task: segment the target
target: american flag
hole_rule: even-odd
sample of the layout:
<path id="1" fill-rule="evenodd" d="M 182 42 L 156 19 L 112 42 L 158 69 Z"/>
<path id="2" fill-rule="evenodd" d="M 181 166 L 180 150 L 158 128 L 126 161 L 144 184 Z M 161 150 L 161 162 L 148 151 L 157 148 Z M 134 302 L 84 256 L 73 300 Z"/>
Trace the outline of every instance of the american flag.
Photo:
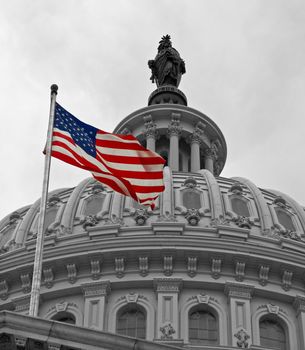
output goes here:
<path id="1" fill-rule="evenodd" d="M 129 196 L 141 204 L 154 208 L 154 201 L 164 189 L 163 176 L 163 168 L 165 161 L 161 156 L 154 152 L 144 148 L 134 136 L 130 135 L 111 134 L 84 123 L 76 118 L 57 103 L 56 102 L 51 155 L 68 163 L 91 172 L 94 178 L 118 192 L 124 195 Z"/>

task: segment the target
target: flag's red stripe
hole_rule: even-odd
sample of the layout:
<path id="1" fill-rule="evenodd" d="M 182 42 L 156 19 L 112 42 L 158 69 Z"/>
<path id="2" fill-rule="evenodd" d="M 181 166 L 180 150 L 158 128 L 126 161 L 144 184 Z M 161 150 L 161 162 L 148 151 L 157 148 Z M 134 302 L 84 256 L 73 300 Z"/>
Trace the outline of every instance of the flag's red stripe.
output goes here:
<path id="1" fill-rule="evenodd" d="M 102 154 L 102 158 L 107 161 L 110 162 L 126 164 L 142 164 L 147 165 L 160 164 L 164 164 L 165 162 L 162 158 L 158 157 L 140 157 L 124 156 L 110 155 L 106 154 Z"/>
<path id="2" fill-rule="evenodd" d="M 137 200 L 137 196 L 135 192 L 134 187 L 125 179 L 117 174 L 113 173 L 109 173 L 101 171 L 96 165 L 88 161 L 83 157 L 79 156 L 76 152 L 72 151 L 65 143 L 61 143 L 60 141 L 53 141 L 53 145 L 56 145 L 61 147 L 69 151 L 82 165 L 80 165 L 71 158 L 66 155 L 59 152 L 57 152 L 51 151 L 57 154 L 57 158 L 61 159 L 71 164 L 86 170 L 93 172 L 101 173 L 102 174 L 111 175 L 115 177 L 124 184 L 134 199 Z M 120 192 L 121 193 L 125 194 L 121 189 Z M 103 178 L 103 182 L 104 180 L 106 178 Z M 117 185 L 115 185 L 116 187 L 117 189 Z M 107 181 L 110 180 L 106 179 Z M 96 177 L 95 174 L 94 177 Z"/>
<path id="3" fill-rule="evenodd" d="M 53 136 L 57 136 L 62 138 L 65 139 L 70 142 L 74 145 L 75 145 L 75 143 L 73 139 L 71 137 L 56 131 L 54 131 L 53 134 Z"/>
<path id="4" fill-rule="evenodd" d="M 123 134 L 114 134 L 106 132 L 102 130 L 98 130 L 97 134 L 102 134 L 100 135 L 106 134 L 116 137 L 120 138 L 124 140 L 129 140 L 136 141 L 138 142 L 137 138 L 134 136 L 130 134 L 125 135 Z"/>
<path id="5" fill-rule="evenodd" d="M 164 186 L 147 186 L 133 185 L 133 187 L 136 193 L 143 193 L 158 192 L 162 192 L 164 190 Z"/>
<path id="6" fill-rule="evenodd" d="M 134 150 L 147 151 L 142 145 L 135 143 L 127 143 L 114 140 L 104 140 L 96 139 L 96 146 L 101 147 L 119 149 Z"/>

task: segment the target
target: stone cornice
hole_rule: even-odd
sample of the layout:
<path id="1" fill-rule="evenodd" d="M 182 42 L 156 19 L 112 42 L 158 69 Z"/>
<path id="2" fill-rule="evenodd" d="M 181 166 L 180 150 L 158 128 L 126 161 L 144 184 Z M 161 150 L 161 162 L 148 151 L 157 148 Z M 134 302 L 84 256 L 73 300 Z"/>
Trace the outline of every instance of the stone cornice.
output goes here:
<path id="1" fill-rule="evenodd" d="M 238 283 L 227 282 L 225 285 L 224 293 L 230 298 L 236 298 L 247 299 L 251 299 L 254 292 L 254 286 L 252 285 L 250 285 Z"/>
<path id="2" fill-rule="evenodd" d="M 85 283 L 81 285 L 82 290 L 85 297 L 102 296 L 107 296 L 110 292 L 111 291 L 110 282 L 109 280 L 105 281 L 95 282 L 89 283 Z"/>
<path id="3" fill-rule="evenodd" d="M 162 292 L 166 292 L 164 293 L 171 292 L 179 293 L 182 286 L 183 280 L 180 278 L 157 278 L 153 280 L 155 290 L 157 293 Z"/>

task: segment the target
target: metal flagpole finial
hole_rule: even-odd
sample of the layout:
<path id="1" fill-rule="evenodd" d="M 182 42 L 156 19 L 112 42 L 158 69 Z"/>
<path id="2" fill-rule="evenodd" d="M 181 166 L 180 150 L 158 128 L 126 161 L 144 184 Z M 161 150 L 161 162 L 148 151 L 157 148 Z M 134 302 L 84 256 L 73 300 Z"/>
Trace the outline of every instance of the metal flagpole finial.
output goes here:
<path id="1" fill-rule="evenodd" d="M 51 94 L 55 93 L 56 95 L 58 90 L 58 85 L 54 84 L 52 84 L 50 88 L 51 90 Z"/>

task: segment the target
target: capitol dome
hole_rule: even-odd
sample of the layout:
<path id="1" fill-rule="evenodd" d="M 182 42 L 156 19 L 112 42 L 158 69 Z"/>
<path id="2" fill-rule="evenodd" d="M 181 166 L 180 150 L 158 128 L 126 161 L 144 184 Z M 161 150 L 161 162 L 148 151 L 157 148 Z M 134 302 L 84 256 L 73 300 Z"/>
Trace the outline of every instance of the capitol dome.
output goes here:
<path id="1" fill-rule="evenodd" d="M 10 214 L 0 222 L 0 304 L 4 338 L 0 336 L 0 344 L 11 344 L 26 349 L 167 349 L 175 348 L 227 350 L 237 348 L 295 350 L 303 350 L 305 346 L 305 267 L 305 209 L 289 196 L 276 190 L 262 189 L 244 177 L 226 178 L 220 176 L 226 161 L 227 150 L 225 139 L 220 129 L 207 115 L 187 106 L 187 98 L 177 87 L 185 70 L 184 63 L 176 50 L 170 53 L 177 59 L 170 62 L 177 76 L 164 77 L 160 61 L 160 52 L 168 48 L 168 37 L 163 37 L 163 46 L 150 65 L 157 88 L 149 97 L 148 106 L 134 112 L 121 121 L 115 129 L 115 133 L 132 133 L 144 146 L 161 154 L 167 161 L 164 171 L 165 191 L 157 198 L 155 210 L 145 208 L 130 198 L 120 195 L 92 178 L 87 178 L 75 187 L 56 190 L 49 194 L 45 223 L 42 284 L 38 319 L 28 316 L 40 200 Z"/>

